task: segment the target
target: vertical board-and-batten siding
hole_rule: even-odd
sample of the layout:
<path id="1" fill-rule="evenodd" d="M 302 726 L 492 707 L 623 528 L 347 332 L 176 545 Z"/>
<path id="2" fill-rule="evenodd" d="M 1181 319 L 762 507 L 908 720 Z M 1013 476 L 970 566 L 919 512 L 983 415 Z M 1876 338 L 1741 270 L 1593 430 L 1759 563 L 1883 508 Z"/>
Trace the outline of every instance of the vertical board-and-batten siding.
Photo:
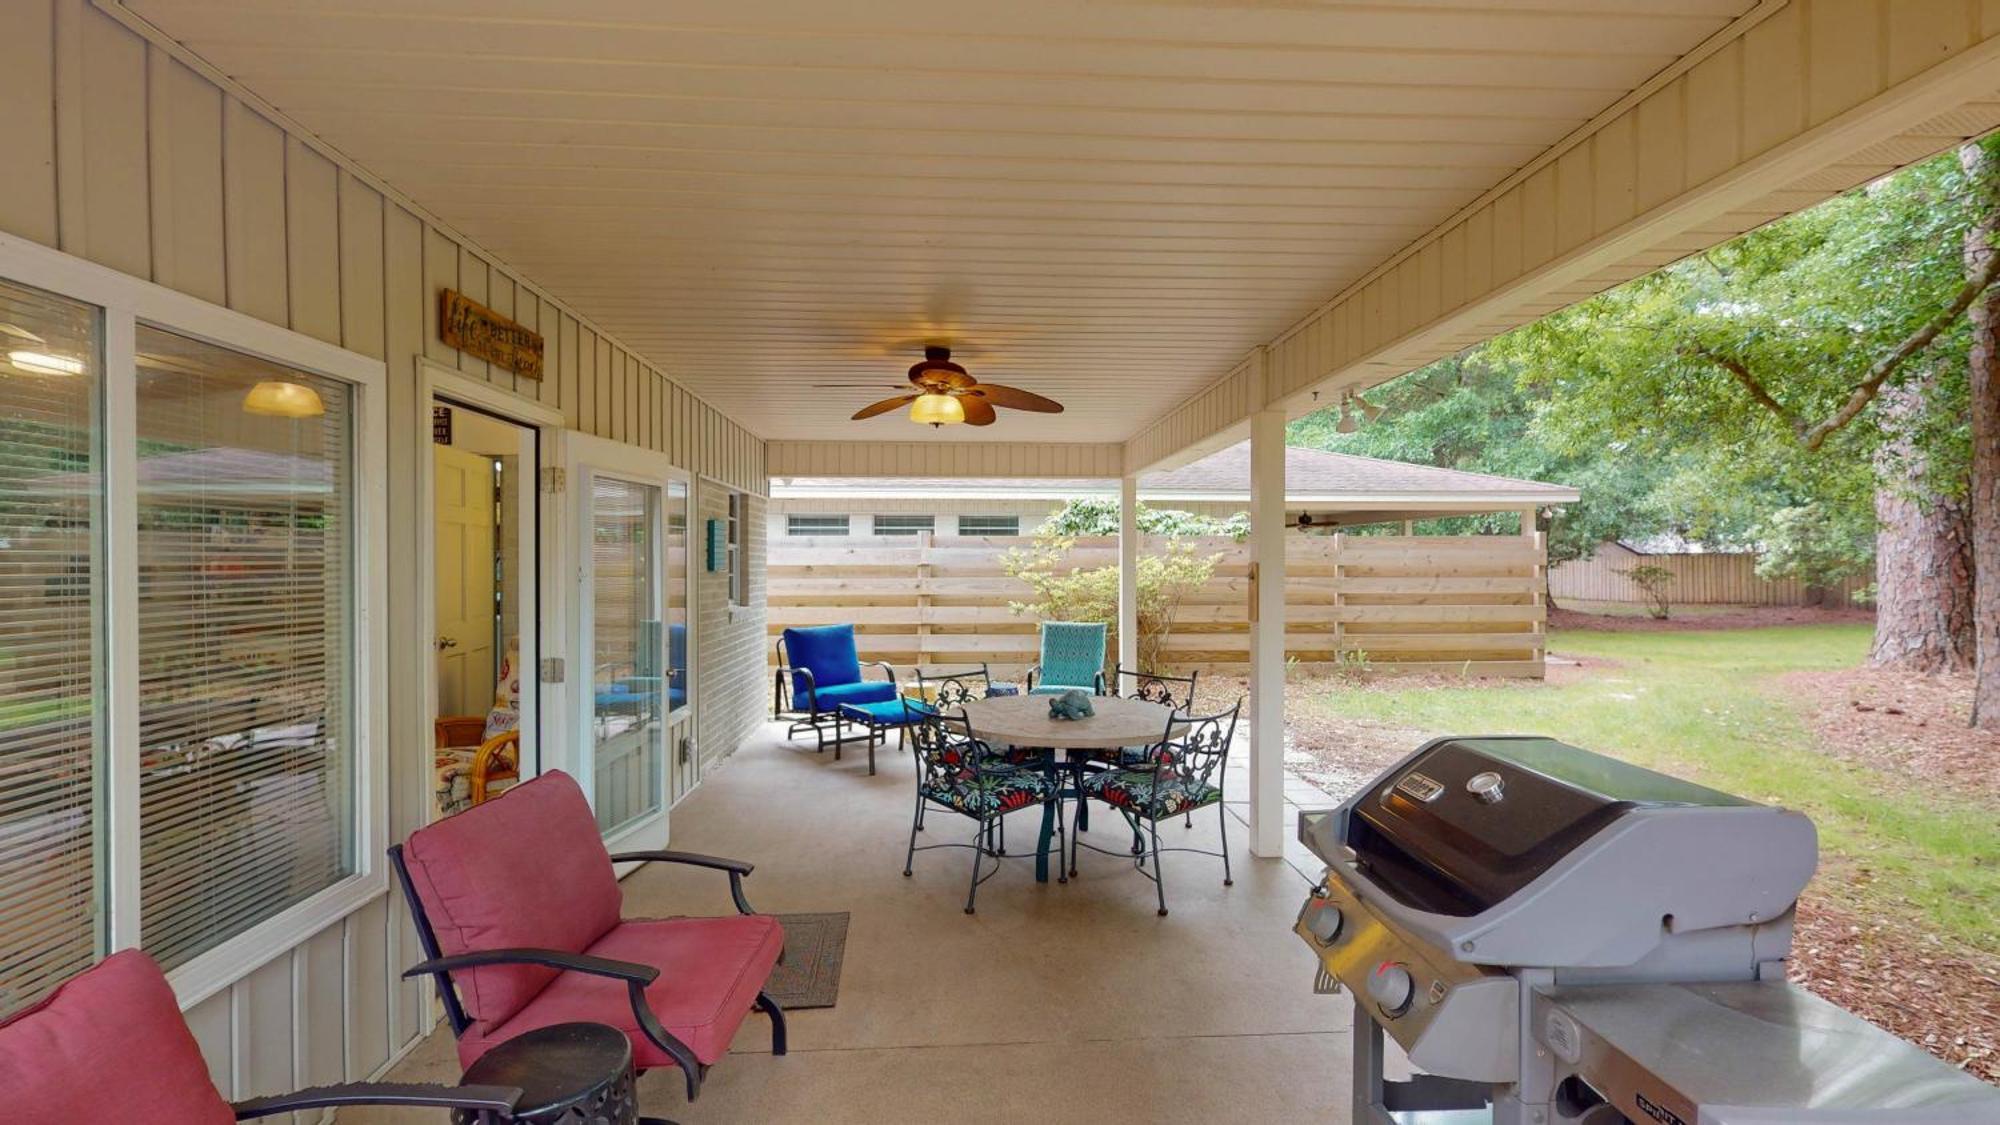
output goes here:
<path id="1" fill-rule="evenodd" d="M 1496 187 L 1270 343 L 1270 379 L 1262 399 L 1243 365 L 1175 408 L 1126 443 L 1129 472 L 1176 464 L 1242 438 L 1249 414 L 1267 404 L 1298 413 L 1312 406 L 1305 393 L 1318 388 L 1325 405 L 1343 388 L 1368 386 L 1429 363 L 2000 125 L 2000 54 L 1989 40 L 2000 32 L 2000 4 L 1992 0 L 1783 0 L 1765 4 Z"/>
<path id="2" fill-rule="evenodd" d="M 419 479 L 415 356 L 420 354 L 559 410 L 573 428 L 661 451 L 691 471 L 754 495 L 766 491 L 762 442 L 479 251 L 175 57 L 82 0 L 20 0 L 9 5 L 0 45 L 0 148 L 10 159 L 0 183 L 0 229 L 387 362 L 391 480 Z M 420 987 L 398 981 L 397 970 L 418 958 L 400 899 L 383 897 L 260 966 L 187 1013 L 221 1090 L 233 1098 L 368 1075 L 431 1025 Z M 391 781 L 390 832 L 399 838 L 423 822 L 428 794 L 429 739 L 407 744 L 429 721 L 422 713 L 428 626 L 406 610 L 418 603 L 417 496 L 393 487 L 389 494 Z M 761 668 L 735 671 L 763 634 L 761 601 L 702 641 L 704 748 L 712 755 L 734 744 L 759 715 Z M 444 346 L 436 335 L 437 291 L 453 287 L 540 331 L 548 343 L 547 378 L 524 380 Z M 703 583 L 699 610 L 707 623 L 714 584 Z"/>
<path id="3" fill-rule="evenodd" d="M 1122 476 L 1124 449 L 1119 443 L 916 442 L 780 441 L 768 442 L 768 475 L 772 477 L 813 476 L 890 478 L 905 477 L 1036 478 L 1041 477 L 1113 479 Z"/>

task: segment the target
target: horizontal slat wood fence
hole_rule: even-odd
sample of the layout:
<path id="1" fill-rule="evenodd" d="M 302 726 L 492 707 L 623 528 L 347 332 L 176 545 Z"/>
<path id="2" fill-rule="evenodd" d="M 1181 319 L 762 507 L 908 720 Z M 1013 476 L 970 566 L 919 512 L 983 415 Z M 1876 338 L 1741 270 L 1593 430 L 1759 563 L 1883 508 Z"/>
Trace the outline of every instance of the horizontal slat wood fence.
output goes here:
<path id="1" fill-rule="evenodd" d="M 1545 645 L 1542 540 L 1516 536 L 1356 537 L 1337 535 L 1287 538 L 1287 653 L 1304 664 L 1364 660 L 1372 668 L 1460 671 L 1474 675 L 1540 677 Z M 1036 657 L 1036 619 L 1008 608 L 1030 594 L 1025 584 L 1002 573 L 1001 560 L 1007 549 L 1032 544 L 1028 537 L 919 537 L 782 538 L 770 543 L 768 624 L 773 638 L 788 626 L 852 623 L 863 660 L 886 660 L 902 669 L 985 660 L 999 674 L 1018 676 Z M 1183 606 L 1165 648 L 1169 665 L 1240 671 L 1248 665 L 1250 584 L 1249 545 L 1219 538 L 1192 540 L 1203 553 L 1223 555 L 1210 582 Z M 1067 564 L 1084 569 L 1117 564 L 1115 539 L 1078 539 Z M 1167 541 L 1148 536 L 1144 549 L 1159 551 Z"/>
<path id="2" fill-rule="evenodd" d="M 1767 580 L 1756 575 L 1756 554 L 1684 554 L 1643 555 L 1609 544 L 1589 558 L 1566 561 L 1550 569 L 1548 594 L 1559 603 L 1569 600 L 1640 604 L 1645 600 L 1639 588 L 1620 572 L 1642 565 L 1661 566 L 1676 575 L 1667 589 L 1671 604 L 1762 605 L 1766 606 L 1851 605 L 1855 593 L 1873 583 L 1873 574 L 1862 574 L 1827 587 L 1815 587 L 1794 579 Z"/>

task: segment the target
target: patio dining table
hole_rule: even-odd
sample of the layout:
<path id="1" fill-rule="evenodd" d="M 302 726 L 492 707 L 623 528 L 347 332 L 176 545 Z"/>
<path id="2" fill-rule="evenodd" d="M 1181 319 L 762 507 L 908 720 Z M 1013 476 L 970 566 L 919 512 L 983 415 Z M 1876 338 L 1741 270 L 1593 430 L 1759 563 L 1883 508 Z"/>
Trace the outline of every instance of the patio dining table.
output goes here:
<path id="1" fill-rule="evenodd" d="M 1091 696 L 1094 715 L 1076 720 L 1056 720 L 1049 713 L 1050 695 L 981 698 L 964 703 L 958 714 L 946 716 L 951 722 L 962 718 L 970 734 L 990 744 L 1003 744 L 1018 749 L 1049 750 L 1044 767 L 1053 779 L 1059 767 L 1054 751 L 1063 750 L 1085 755 L 1115 755 L 1123 748 L 1156 744 L 1168 731 L 1168 723 L 1177 713 L 1161 704 L 1112 696 Z M 1036 880 L 1047 882 L 1050 844 L 1055 832 L 1056 805 L 1052 799 L 1045 802 L 1036 858 Z"/>

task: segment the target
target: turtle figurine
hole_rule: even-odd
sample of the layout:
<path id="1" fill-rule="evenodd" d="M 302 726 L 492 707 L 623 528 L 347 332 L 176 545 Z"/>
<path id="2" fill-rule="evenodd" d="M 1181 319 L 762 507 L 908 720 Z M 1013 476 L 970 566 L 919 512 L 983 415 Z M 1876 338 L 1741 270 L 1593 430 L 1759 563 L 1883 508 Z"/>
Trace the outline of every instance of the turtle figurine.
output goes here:
<path id="1" fill-rule="evenodd" d="M 1094 711 L 1089 695 L 1081 690 L 1070 689 L 1052 697 L 1049 706 L 1051 719 L 1056 720 L 1071 721 L 1091 717 Z"/>

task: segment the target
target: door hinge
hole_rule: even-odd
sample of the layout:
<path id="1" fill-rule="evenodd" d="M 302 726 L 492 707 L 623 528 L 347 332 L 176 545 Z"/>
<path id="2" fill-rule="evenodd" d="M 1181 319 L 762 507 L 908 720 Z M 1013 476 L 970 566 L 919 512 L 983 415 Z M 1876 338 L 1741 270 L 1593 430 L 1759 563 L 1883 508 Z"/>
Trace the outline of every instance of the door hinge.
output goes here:
<path id="1" fill-rule="evenodd" d="M 543 467 L 539 472 L 540 492 L 558 494 L 565 491 L 566 483 L 566 473 L 563 467 Z"/>
<path id="2" fill-rule="evenodd" d="M 550 657 L 539 660 L 539 680 L 543 683 L 556 684 L 565 682 L 565 664 L 563 658 Z"/>

